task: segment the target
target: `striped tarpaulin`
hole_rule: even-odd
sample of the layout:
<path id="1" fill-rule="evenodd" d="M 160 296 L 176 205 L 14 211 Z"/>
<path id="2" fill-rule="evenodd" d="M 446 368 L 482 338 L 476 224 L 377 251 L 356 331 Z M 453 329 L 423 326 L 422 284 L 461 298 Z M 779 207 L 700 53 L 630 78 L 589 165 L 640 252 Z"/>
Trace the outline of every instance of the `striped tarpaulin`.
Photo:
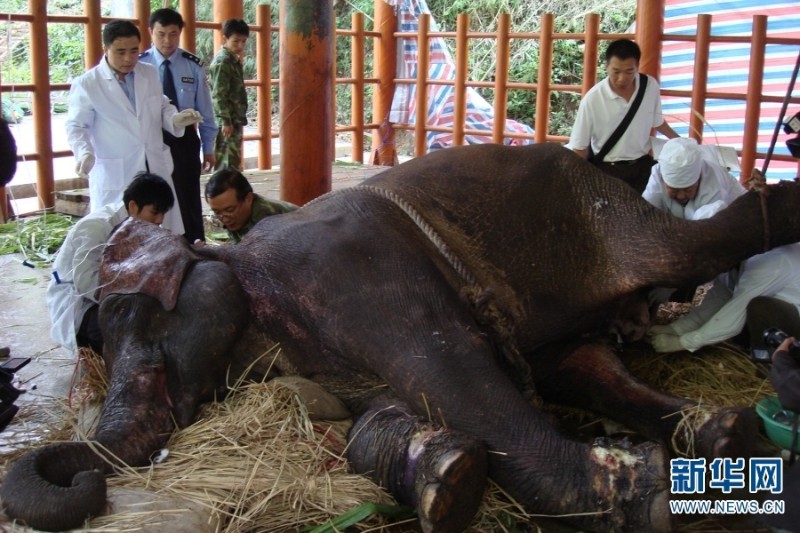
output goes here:
<path id="1" fill-rule="evenodd" d="M 666 0 L 665 23 L 665 38 L 660 82 L 663 89 L 691 91 L 694 68 L 694 42 L 669 42 L 669 35 L 695 35 L 698 14 L 712 15 L 712 36 L 752 36 L 753 15 L 767 15 L 768 36 L 800 38 L 800 0 Z M 708 84 L 708 91 L 747 94 L 750 43 L 712 43 L 710 49 Z M 742 148 L 746 102 L 742 99 L 712 99 L 707 101 L 704 115 L 706 123 L 703 133 L 704 142 Z M 785 97 L 800 50 L 800 46 L 767 44 L 762 90 L 765 95 Z M 663 97 L 663 110 L 667 120 L 677 132 L 684 136 L 689 133 L 690 98 Z M 768 150 L 782 105 L 778 103 L 762 103 L 761 108 L 757 151 L 764 153 Z M 790 179 L 797 175 L 797 164 L 771 160 L 767 174 L 770 179 Z M 785 141 L 791 137 L 781 130 L 774 149 L 775 154 L 789 154 Z M 789 105 L 787 118 L 800 111 L 800 107 Z M 800 79 L 792 95 L 800 96 Z M 760 169 L 763 161 L 756 161 L 756 167 Z"/>
<path id="2" fill-rule="evenodd" d="M 473 88 L 467 88 L 466 101 L 466 120 L 465 129 L 486 131 L 488 135 L 465 135 L 465 144 L 491 143 L 495 109 Z M 428 89 L 427 108 L 427 122 L 429 126 L 453 127 L 455 92 L 452 86 L 429 84 Z M 444 38 L 430 38 L 428 80 L 454 80 L 456 72 L 455 63 Z M 395 89 L 389 121 L 393 123 L 416 124 L 416 84 L 398 84 Z M 394 7 L 398 20 L 398 31 L 405 33 L 417 33 L 420 14 L 430 13 L 425 0 L 384 0 Z M 399 55 L 397 78 L 415 79 L 417 75 L 418 51 L 416 39 L 402 39 L 398 47 Z M 429 151 L 453 145 L 453 134 L 449 132 L 436 132 L 428 131 L 426 137 Z M 506 120 L 505 132 L 534 134 L 531 127 L 513 120 Z M 505 138 L 506 144 L 523 144 L 533 142 L 529 140 Z M 431 20 L 431 31 L 438 31 L 435 21 Z"/>

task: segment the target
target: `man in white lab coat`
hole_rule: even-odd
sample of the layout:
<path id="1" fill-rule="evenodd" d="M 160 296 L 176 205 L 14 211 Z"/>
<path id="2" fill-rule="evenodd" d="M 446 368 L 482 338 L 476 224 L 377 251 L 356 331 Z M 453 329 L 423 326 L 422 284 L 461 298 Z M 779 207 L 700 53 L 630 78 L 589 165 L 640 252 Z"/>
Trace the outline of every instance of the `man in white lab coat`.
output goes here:
<path id="1" fill-rule="evenodd" d="M 51 321 L 51 338 L 75 355 L 79 346 L 91 347 L 96 353 L 102 353 L 102 337 L 98 323 L 99 268 L 106 241 L 117 226 L 130 216 L 160 225 L 174 204 L 174 193 L 165 179 L 153 174 L 139 173 L 125 190 L 121 199 L 89 214 L 71 228 L 54 261 L 52 278 L 45 294 Z"/>
<path id="2" fill-rule="evenodd" d="M 78 175 L 89 178 L 90 210 L 94 212 L 111 203 L 120 201 L 125 188 L 137 173 L 147 171 L 163 177 L 174 191 L 172 180 L 173 163 L 170 151 L 163 141 L 162 128 L 175 136 L 181 136 L 186 126 L 198 123 L 203 117 L 196 111 L 190 108 L 179 113 L 163 94 L 158 72 L 154 67 L 138 62 L 141 33 L 131 21 L 115 20 L 105 25 L 103 32 L 104 56 L 97 66 L 74 80 L 70 92 L 66 128 L 68 139 L 77 163 L 76 168 Z M 180 211 L 176 206 L 163 221 L 165 227 L 179 234 L 184 232 Z"/>

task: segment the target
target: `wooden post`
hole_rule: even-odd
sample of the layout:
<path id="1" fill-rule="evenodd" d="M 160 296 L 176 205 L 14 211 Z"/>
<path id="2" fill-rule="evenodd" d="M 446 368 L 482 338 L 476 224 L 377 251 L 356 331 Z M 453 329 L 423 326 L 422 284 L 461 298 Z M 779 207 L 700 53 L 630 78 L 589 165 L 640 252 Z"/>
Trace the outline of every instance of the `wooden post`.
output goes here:
<path id="1" fill-rule="evenodd" d="M 468 74 L 468 40 L 467 36 L 469 29 L 469 16 L 465 13 L 460 13 L 457 18 L 456 57 L 456 73 L 454 91 L 455 98 L 454 102 L 453 119 L 454 126 L 453 133 L 453 144 L 459 146 L 464 144 L 465 134 L 466 112 L 466 98 L 467 90 L 466 85 Z"/>
<path id="2" fill-rule="evenodd" d="M 30 26 L 30 31 L 32 82 L 34 86 L 32 106 L 34 125 L 36 153 L 39 157 L 37 167 L 37 182 L 39 205 L 40 209 L 51 208 L 55 205 L 54 186 L 54 177 L 50 99 L 50 90 L 47 25 L 47 0 L 29 0 L 29 6 L 32 19 Z"/>
<path id="3" fill-rule="evenodd" d="M 221 26 L 224 21 L 232 18 L 239 19 L 243 19 L 243 0 L 214 0 L 213 5 L 213 12 L 214 22 L 218 22 Z M 222 33 L 220 31 L 215 33 L 214 44 L 214 51 L 218 51 L 222 43 Z"/>
<path id="4" fill-rule="evenodd" d="M 584 55 L 582 95 L 585 95 L 595 84 L 597 80 L 598 59 L 598 36 L 600 28 L 600 18 L 598 14 L 592 13 L 586 15 L 585 20 Z"/>
<path id="5" fill-rule="evenodd" d="M 335 37 L 332 3 L 315 0 L 280 0 L 280 57 L 281 197 L 300 206 L 331 190 L 333 150 L 333 125 L 332 100 L 334 92 L 333 65 L 333 41 Z"/>
<path id="6" fill-rule="evenodd" d="M 181 0 L 179 3 L 179 10 L 184 22 L 184 27 L 181 33 L 181 47 L 193 53 L 196 53 L 196 0 Z"/>
<path id="7" fill-rule="evenodd" d="M 388 5 L 384 0 L 375 0 L 374 9 L 375 16 L 374 29 L 381 35 L 375 39 L 373 48 L 375 57 L 374 66 L 374 76 L 380 81 L 374 89 L 373 98 L 373 120 L 379 124 L 378 130 L 373 133 L 371 146 L 373 153 L 372 164 L 391 166 L 396 156 L 395 141 L 395 132 L 389 121 L 389 116 L 395 88 L 394 80 L 396 75 L 396 41 L 394 36 L 397 26 L 397 22 L 393 7 Z"/>
<path id="8" fill-rule="evenodd" d="M 267 4 L 259 4 L 256 8 L 256 21 L 260 28 L 256 36 L 256 54 L 258 86 L 257 95 L 257 122 L 260 139 L 258 150 L 258 165 L 260 169 L 272 169 L 272 77 L 271 7 Z"/>
<path id="9" fill-rule="evenodd" d="M 550 97 L 551 93 L 550 88 L 552 73 L 553 36 L 554 18 L 552 14 L 548 13 L 541 16 L 541 33 L 539 49 L 539 66 L 537 82 L 536 112 L 535 121 L 535 143 L 546 142 L 549 128 Z"/>
<path id="10" fill-rule="evenodd" d="M 507 115 L 507 90 L 509 59 L 510 42 L 509 38 L 510 26 L 510 14 L 503 13 L 498 16 L 497 35 L 496 44 L 497 42 L 496 56 L 493 111 L 494 115 L 492 140 L 495 144 L 504 144 L 504 139 L 505 126 Z"/>
<path id="11" fill-rule="evenodd" d="M 695 46 L 694 67 L 694 77 L 692 85 L 691 107 L 692 113 L 689 119 L 689 135 L 701 143 L 703 138 L 705 107 L 709 62 L 711 28 L 712 16 L 707 14 L 699 14 L 697 21 L 697 33 Z"/>
<path id="12" fill-rule="evenodd" d="M 743 137 L 743 144 L 740 163 L 741 169 L 740 180 L 743 184 L 749 179 L 755 164 L 755 157 L 758 140 L 758 135 L 760 112 L 760 104 L 762 97 L 767 29 L 767 15 L 754 15 L 753 20 L 753 26 L 751 40 L 750 61 L 748 75 L 748 83 L 745 112 L 745 119 Z"/>
<path id="13" fill-rule="evenodd" d="M 364 31 L 364 13 L 353 13 L 351 19 L 354 34 L 351 39 L 352 60 L 351 65 L 351 75 L 354 81 L 351 87 L 351 122 L 355 128 L 352 134 L 352 153 L 354 162 L 363 163 L 364 141 L 364 61 L 365 57 L 364 42 L 365 38 Z"/>
<path id="14" fill-rule="evenodd" d="M 429 67 L 430 43 L 428 37 L 430 25 L 430 14 L 421 14 L 419 19 L 418 28 L 418 57 L 415 96 L 416 102 L 416 110 L 414 136 L 415 136 L 415 156 L 419 157 L 426 154 L 426 133 L 427 111 L 427 78 Z"/>
<path id="15" fill-rule="evenodd" d="M 95 0 L 84 0 L 84 12 L 88 18 L 88 22 L 85 27 L 85 35 L 84 39 L 85 47 L 84 61 L 87 70 L 92 68 L 98 64 L 103 55 L 102 30 L 102 25 L 100 3 Z"/>
<path id="16" fill-rule="evenodd" d="M 660 79 L 660 66 L 661 50 L 664 26 L 665 0 L 639 0 L 637 4 L 636 29 L 636 40 L 642 52 L 642 56 L 639 66 L 639 70 L 656 78 Z"/>
<path id="17" fill-rule="evenodd" d="M 151 41 L 149 31 L 150 4 L 149 0 L 135 0 L 134 5 L 134 17 L 138 20 L 138 25 L 141 35 L 140 50 L 147 50 L 151 45 Z"/>

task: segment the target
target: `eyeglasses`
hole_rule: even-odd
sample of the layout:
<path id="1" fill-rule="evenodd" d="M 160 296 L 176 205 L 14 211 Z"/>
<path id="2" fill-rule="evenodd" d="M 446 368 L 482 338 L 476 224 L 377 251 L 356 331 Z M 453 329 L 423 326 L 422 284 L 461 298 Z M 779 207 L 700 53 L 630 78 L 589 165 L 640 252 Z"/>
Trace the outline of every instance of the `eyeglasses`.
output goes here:
<path id="1" fill-rule="evenodd" d="M 215 216 L 220 219 L 228 219 L 232 217 L 238 210 L 241 206 L 243 202 L 239 202 L 235 206 L 231 206 L 221 210 L 212 210 Z"/>

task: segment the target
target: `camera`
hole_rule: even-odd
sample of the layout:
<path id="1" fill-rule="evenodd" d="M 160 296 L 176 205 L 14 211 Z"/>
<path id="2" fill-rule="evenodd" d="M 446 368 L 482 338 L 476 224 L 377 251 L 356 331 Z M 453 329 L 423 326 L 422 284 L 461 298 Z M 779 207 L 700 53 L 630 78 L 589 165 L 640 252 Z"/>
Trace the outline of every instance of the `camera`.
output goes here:
<path id="1" fill-rule="evenodd" d="M 796 134 L 796 136 L 786 141 L 786 144 L 792 156 L 796 158 L 800 158 L 800 113 L 799 111 L 783 123 L 783 131 L 787 134 Z"/>
<path id="2" fill-rule="evenodd" d="M 783 331 L 777 328 L 766 328 L 762 334 L 763 341 L 770 349 L 752 349 L 751 354 L 753 360 L 759 362 L 770 362 L 772 355 L 775 350 L 789 335 Z M 800 341 L 795 340 L 789 348 L 789 353 L 796 361 L 800 362 Z"/>

